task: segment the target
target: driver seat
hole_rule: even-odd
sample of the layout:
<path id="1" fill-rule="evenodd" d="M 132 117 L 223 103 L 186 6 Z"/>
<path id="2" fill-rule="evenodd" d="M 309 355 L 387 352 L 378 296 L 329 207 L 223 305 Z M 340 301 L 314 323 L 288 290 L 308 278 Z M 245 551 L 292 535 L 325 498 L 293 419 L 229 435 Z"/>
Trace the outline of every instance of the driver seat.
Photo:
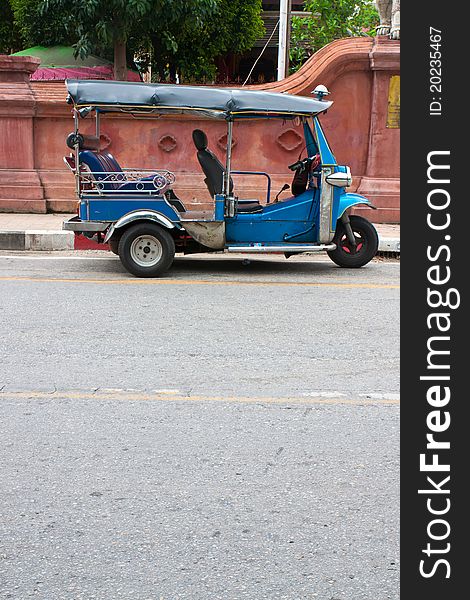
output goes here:
<path id="1" fill-rule="evenodd" d="M 223 189 L 224 175 L 225 171 L 224 167 L 217 157 L 208 148 L 208 141 L 206 133 L 201 130 L 196 129 L 192 133 L 193 142 L 197 150 L 197 157 L 201 167 L 206 177 L 204 181 L 212 198 L 217 194 L 223 194 Z M 233 181 L 230 177 L 230 194 L 233 190 Z"/>
<path id="2" fill-rule="evenodd" d="M 206 177 L 204 181 L 212 198 L 217 194 L 222 194 L 223 190 L 225 169 L 220 161 L 208 147 L 208 141 L 206 133 L 196 128 L 192 133 L 193 142 L 197 150 L 197 157 L 201 167 Z M 239 200 L 237 212 L 258 212 L 262 211 L 262 207 L 257 200 Z M 229 192 L 233 194 L 233 180 L 230 176 Z"/>

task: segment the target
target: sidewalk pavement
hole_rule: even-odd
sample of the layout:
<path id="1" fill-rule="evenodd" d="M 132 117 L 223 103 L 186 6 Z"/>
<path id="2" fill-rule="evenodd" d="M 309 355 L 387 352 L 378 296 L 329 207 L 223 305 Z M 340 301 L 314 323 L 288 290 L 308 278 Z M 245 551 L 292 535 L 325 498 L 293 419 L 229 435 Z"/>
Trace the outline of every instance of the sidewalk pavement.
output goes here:
<path id="1" fill-rule="evenodd" d="M 108 249 L 107 245 L 98 245 L 93 241 L 79 235 L 77 239 L 73 232 L 62 231 L 62 222 L 74 216 L 70 214 L 24 214 L 0 213 L 0 250 L 17 250 L 46 251 L 84 249 Z M 375 224 L 379 237 L 379 253 L 400 254 L 400 224 Z"/>

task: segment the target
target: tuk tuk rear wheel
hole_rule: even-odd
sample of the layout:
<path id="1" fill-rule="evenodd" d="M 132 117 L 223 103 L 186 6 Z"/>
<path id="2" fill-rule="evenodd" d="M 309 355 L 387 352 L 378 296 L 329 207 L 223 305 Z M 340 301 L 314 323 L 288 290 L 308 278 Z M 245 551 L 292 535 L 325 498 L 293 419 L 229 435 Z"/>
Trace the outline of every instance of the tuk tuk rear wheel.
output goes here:
<path id="1" fill-rule="evenodd" d="M 138 277 L 157 277 L 168 270 L 173 261 L 175 253 L 175 246 L 173 238 L 166 230 L 159 226 L 152 223 L 139 223 L 128 228 L 122 235 L 119 242 L 119 256 L 123 265 L 129 272 Z"/>
<path id="2" fill-rule="evenodd" d="M 353 215 L 349 217 L 351 227 L 357 244 L 354 246 L 347 237 L 345 228 L 342 222 L 338 219 L 336 231 L 333 241 L 337 246 L 335 250 L 328 251 L 328 255 L 334 263 L 342 267 L 351 268 L 358 268 L 363 266 L 369 262 L 377 254 L 379 240 L 377 232 L 374 226 L 366 219 L 357 215 Z"/>
<path id="3" fill-rule="evenodd" d="M 111 238 L 108 242 L 109 247 L 111 252 L 117 255 L 119 255 L 119 239 Z"/>

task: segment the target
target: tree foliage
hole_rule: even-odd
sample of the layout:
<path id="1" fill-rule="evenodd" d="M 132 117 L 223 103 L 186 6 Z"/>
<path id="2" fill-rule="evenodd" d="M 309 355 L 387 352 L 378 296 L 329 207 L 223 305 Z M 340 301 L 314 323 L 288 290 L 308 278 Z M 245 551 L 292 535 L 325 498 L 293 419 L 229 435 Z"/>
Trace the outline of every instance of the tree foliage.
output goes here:
<path id="1" fill-rule="evenodd" d="M 370 0 L 305 0 L 305 11 L 313 13 L 313 16 L 299 17 L 292 17 L 292 30 L 290 52 L 290 72 L 296 71 L 313 53 L 334 40 L 346 37 L 373 35 L 380 21 L 377 9 Z"/>
<path id="2" fill-rule="evenodd" d="M 13 11 L 10 2 L 7 0 L 0 0 L 0 53 L 10 54 L 21 49 L 22 44 L 20 32 L 15 23 Z"/>
<path id="3" fill-rule="evenodd" d="M 9 10 L 9 30 L 14 20 L 25 47 L 37 45 L 74 45 L 77 56 L 84 58 L 92 53 L 112 60 L 123 62 L 127 62 L 131 66 L 135 55 L 141 59 L 137 64 L 144 68 L 151 63 L 156 79 L 174 79 L 176 73 L 187 81 L 200 81 L 215 78 L 215 60 L 218 56 L 230 53 L 242 53 L 251 47 L 257 38 L 263 35 L 264 28 L 261 16 L 262 0 L 8 0 L 0 0 Z"/>
<path id="4" fill-rule="evenodd" d="M 116 40 L 124 42 L 138 38 L 142 41 L 152 32 L 159 29 L 163 33 L 166 27 L 175 26 L 177 22 L 184 23 L 190 14 L 196 22 L 211 14 L 217 0 L 193 0 L 189 3 L 185 0 L 77 0 L 73 2 L 69 0 L 40 0 L 43 6 L 43 14 L 47 15 L 53 12 L 60 14 L 69 33 L 77 38 L 76 47 L 78 56 L 84 57 L 91 53 L 96 46 L 104 46 L 111 47 Z"/>
<path id="5" fill-rule="evenodd" d="M 196 21 L 190 17 L 182 22 L 175 23 L 176 27 L 167 29 L 162 36 L 158 30 L 151 38 L 153 51 L 152 62 L 159 74 L 160 78 L 164 78 L 166 69 L 178 72 L 180 76 L 186 80 L 199 80 L 213 79 L 216 71 L 214 59 L 227 53 L 240 54 L 252 47 L 254 43 L 264 32 L 264 26 L 261 16 L 262 0 L 217 0 L 213 12 L 209 18 Z"/>
<path id="6" fill-rule="evenodd" d="M 64 45 L 70 45 L 76 42 L 78 36 L 74 36 L 67 20 L 64 16 L 58 12 L 50 11 L 44 14 L 43 10 L 44 0 L 10 0 L 10 4 L 14 15 L 15 24 L 22 38 L 24 47 L 29 47 L 39 45 L 45 46 Z"/>

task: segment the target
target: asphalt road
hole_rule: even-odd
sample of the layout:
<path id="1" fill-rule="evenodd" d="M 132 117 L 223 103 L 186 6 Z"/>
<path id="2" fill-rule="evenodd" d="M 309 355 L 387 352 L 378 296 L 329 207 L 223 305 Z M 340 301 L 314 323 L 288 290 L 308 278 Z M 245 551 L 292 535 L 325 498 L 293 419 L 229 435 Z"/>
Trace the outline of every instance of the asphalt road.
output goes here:
<path id="1" fill-rule="evenodd" d="M 125 273 L 117 259 L 101 253 L 14 255 L 0 252 L 0 434 L 2 453 L 0 547 L 0 598 L 173 600 L 178 599 L 243 599 L 398 600 L 398 366 L 399 266 L 393 261 L 376 261 L 361 270 L 343 270 L 318 257 L 256 259 L 244 266 L 239 257 L 181 258 L 164 279 L 139 281 Z"/>

